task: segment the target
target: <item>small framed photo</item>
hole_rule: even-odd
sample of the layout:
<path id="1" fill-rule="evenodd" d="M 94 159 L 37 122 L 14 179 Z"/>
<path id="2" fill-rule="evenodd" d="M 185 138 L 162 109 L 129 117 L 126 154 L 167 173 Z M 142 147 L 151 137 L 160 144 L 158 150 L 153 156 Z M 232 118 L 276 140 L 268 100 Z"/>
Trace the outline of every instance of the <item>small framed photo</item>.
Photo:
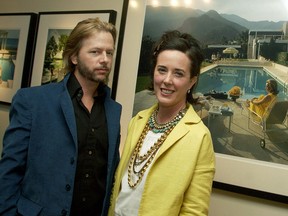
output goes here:
<path id="1" fill-rule="evenodd" d="M 13 96 L 19 88 L 27 86 L 29 78 L 31 71 L 35 34 L 35 30 L 37 21 L 37 14 L 31 13 L 23 13 L 15 14 L 17 13 L 9 14 L 0 14 L 0 40 L 1 44 L 0 53 L 0 102 L 10 104 Z"/>

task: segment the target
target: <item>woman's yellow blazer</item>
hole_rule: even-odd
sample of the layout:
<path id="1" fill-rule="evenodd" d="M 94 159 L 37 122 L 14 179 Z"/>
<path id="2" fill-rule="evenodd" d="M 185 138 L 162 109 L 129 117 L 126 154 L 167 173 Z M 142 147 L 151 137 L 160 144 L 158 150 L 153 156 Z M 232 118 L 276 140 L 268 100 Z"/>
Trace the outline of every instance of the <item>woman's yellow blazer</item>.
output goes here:
<path id="1" fill-rule="evenodd" d="M 203 123 L 190 104 L 185 116 L 176 126 L 164 142 L 155 158 L 147 177 L 139 209 L 138 216 L 162 216 L 193 215 L 197 216 L 208 215 L 209 204 L 212 185 L 215 169 L 215 158 L 211 136 L 209 130 Z M 130 121 L 126 140 L 120 162 L 115 175 L 115 181 L 111 200 L 111 204 L 108 216 L 114 216 L 115 203 L 121 187 L 121 181 L 131 155 L 148 119 L 157 105 L 154 106 L 146 110 L 140 112 Z"/>

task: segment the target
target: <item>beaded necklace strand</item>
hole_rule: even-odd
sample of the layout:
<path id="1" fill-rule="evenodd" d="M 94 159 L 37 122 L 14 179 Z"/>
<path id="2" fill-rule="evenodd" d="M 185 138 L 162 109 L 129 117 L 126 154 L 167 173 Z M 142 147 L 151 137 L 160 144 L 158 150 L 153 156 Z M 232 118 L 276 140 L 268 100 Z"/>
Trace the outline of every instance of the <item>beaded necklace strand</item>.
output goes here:
<path id="1" fill-rule="evenodd" d="M 158 108 L 153 112 L 145 126 L 145 127 L 137 143 L 129 162 L 128 169 L 128 184 L 131 188 L 135 188 L 139 184 L 143 177 L 147 169 L 152 162 L 158 150 L 164 142 L 170 133 L 177 124 L 183 117 L 187 111 L 187 107 L 179 112 L 172 120 L 164 124 L 159 124 L 156 119 L 158 111 Z M 152 145 L 144 155 L 140 155 L 141 149 L 143 145 L 146 136 L 151 129 L 155 133 L 163 133 L 159 139 Z M 137 179 L 133 183 L 132 174 Z M 135 168 L 139 166 L 143 166 L 137 171 Z"/>

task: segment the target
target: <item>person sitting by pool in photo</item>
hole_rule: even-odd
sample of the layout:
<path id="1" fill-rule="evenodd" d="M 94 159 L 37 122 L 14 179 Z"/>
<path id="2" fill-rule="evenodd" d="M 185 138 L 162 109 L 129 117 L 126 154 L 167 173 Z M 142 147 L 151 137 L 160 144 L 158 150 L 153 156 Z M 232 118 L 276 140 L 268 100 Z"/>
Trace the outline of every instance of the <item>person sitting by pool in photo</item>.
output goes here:
<path id="1" fill-rule="evenodd" d="M 258 98 L 256 97 L 246 101 L 248 109 L 254 112 L 260 116 L 263 117 L 267 107 L 271 104 L 271 102 L 275 101 L 276 98 L 278 93 L 279 93 L 276 80 L 270 79 L 266 81 L 266 85 L 265 90 L 266 88 L 267 94 L 265 95 L 260 95 Z"/>

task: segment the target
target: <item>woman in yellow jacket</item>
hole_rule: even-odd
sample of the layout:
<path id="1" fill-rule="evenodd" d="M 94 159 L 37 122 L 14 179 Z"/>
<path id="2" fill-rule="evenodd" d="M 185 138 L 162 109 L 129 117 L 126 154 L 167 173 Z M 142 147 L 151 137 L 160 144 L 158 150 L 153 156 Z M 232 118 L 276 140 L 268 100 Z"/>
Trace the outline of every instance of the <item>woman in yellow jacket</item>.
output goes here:
<path id="1" fill-rule="evenodd" d="M 152 59 L 153 77 L 152 88 L 156 96 L 158 103 L 146 110 L 139 112 L 129 123 L 128 133 L 121 159 L 115 175 L 115 180 L 109 212 L 109 216 L 161 216 L 194 215 L 208 215 L 208 210 L 213 179 L 215 171 L 215 159 L 210 132 L 193 109 L 192 104 L 197 101 L 193 97 L 192 92 L 198 79 L 203 58 L 199 44 L 191 35 L 174 31 L 169 31 L 164 34 L 156 44 L 153 53 Z"/>

